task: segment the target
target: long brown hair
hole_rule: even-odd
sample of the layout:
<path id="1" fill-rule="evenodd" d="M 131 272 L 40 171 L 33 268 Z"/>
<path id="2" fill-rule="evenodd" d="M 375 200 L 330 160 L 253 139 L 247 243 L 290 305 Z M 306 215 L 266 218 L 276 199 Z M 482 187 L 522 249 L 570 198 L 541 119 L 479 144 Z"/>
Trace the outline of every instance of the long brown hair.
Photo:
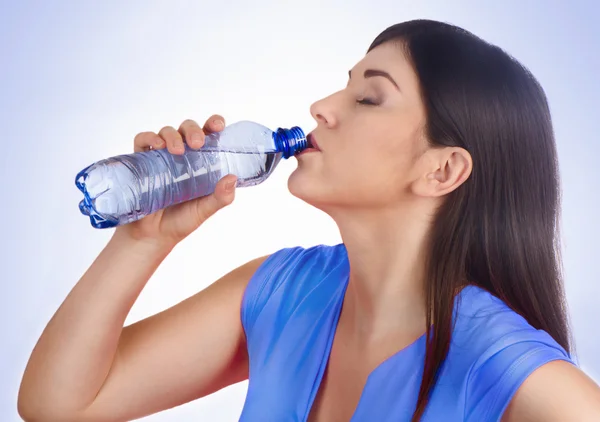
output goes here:
<path id="1" fill-rule="evenodd" d="M 458 27 L 436 21 L 416 20 L 389 27 L 374 40 L 369 51 L 384 43 L 393 42 L 404 52 L 417 74 L 426 111 L 426 135 L 432 147 L 462 147 L 472 155 L 473 169 L 469 179 L 447 197 L 437 214 L 431 231 L 426 292 L 428 313 L 426 354 L 423 375 L 413 421 L 418 421 L 423 414 L 450 346 L 454 297 L 465 281 L 483 288 L 499 298 L 536 328 L 546 331 L 566 350 L 570 352 L 570 338 L 563 284 L 559 227 L 560 209 L 560 188 L 557 154 L 549 108 L 544 91 L 529 71 L 501 49 Z"/>

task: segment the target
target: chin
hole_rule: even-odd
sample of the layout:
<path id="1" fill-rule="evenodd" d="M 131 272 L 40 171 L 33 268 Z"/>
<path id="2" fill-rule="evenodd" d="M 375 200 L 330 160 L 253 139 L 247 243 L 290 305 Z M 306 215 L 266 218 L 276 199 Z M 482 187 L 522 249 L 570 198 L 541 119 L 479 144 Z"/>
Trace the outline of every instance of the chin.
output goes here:
<path id="1" fill-rule="evenodd" d="M 326 184 L 322 179 L 318 179 L 313 175 L 295 170 L 288 179 L 288 189 L 291 194 L 306 203 L 318 209 L 331 216 L 333 211 L 340 208 L 340 206 L 344 207 L 343 201 L 340 202 L 340 192 L 335 192 L 331 185 Z"/>
<path id="2" fill-rule="evenodd" d="M 307 172 L 297 169 L 288 177 L 288 190 L 292 195 L 309 204 L 319 208 L 324 205 L 324 201 L 327 196 L 324 192 L 323 182 L 315 179 L 314 175 L 311 175 Z"/>

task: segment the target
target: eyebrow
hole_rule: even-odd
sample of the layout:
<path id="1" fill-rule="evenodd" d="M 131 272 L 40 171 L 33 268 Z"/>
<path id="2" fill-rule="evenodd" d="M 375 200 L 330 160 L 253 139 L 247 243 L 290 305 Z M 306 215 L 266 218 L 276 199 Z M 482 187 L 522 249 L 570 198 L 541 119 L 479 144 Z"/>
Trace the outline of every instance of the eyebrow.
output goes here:
<path id="1" fill-rule="evenodd" d="M 365 79 L 373 77 L 378 77 L 376 76 L 384 77 L 390 81 L 395 87 L 399 92 L 400 90 L 398 85 L 390 75 L 390 74 L 382 70 L 372 69 L 368 69 L 364 71 L 364 75 L 363 75 Z M 348 72 L 349 78 L 351 78 L 351 74 L 352 72 L 351 70 Z"/>

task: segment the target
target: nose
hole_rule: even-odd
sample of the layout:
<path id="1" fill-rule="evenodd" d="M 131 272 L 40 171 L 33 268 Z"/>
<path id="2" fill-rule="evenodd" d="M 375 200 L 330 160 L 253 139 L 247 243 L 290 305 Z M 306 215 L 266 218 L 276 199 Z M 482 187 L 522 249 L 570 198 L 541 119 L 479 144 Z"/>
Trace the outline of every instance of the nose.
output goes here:
<path id="1" fill-rule="evenodd" d="M 334 128 L 337 124 L 337 119 L 334 112 L 330 101 L 328 101 L 328 98 L 326 98 L 316 102 L 312 104 L 310 108 L 310 112 L 312 116 L 317 122 L 317 123 L 322 124 L 329 128 Z"/>

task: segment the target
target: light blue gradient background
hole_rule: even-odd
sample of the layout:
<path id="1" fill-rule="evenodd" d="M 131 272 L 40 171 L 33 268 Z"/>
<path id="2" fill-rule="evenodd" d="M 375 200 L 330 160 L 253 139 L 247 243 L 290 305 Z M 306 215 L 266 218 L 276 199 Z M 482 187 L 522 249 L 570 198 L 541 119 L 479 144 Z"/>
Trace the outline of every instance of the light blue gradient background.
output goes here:
<path id="1" fill-rule="evenodd" d="M 30 352 L 50 317 L 108 240 L 112 231 L 95 231 L 77 209 L 80 196 L 74 185 L 75 173 L 97 159 L 131 151 L 134 134 L 193 118 L 202 123 L 212 113 L 221 113 L 231 122 L 248 118 L 273 127 L 299 124 L 309 131 L 315 126 L 309 114 L 310 103 L 346 85 L 347 71 L 359 60 L 374 37 L 388 25 L 415 18 L 431 18 L 455 23 L 500 46 L 530 68 L 545 89 L 551 105 L 559 151 L 564 193 L 563 222 L 567 294 L 580 364 L 588 374 L 600 381 L 600 292 L 597 241 L 599 236 L 598 135 L 600 86 L 598 82 L 600 31 L 596 28 L 600 6 L 591 0 L 575 2 L 533 0 L 487 1 L 302 1 L 292 8 L 274 0 L 247 2 L 232 0 L 220 2 L 164 1 L 45 2 L 4 0 L 0 7 L 0 132 L 3 140 L 0 158 L 3 234 L 1 238 L 2 290 L 0 294 L 0 421 L 17 421 L 16 398 L 20 378 Z M 128 323 L 167 308 L 201 289 L 233 267 L 249 259 L 286 246 L 338 242 L 336 227 L 326 216 L 288 194 L 285 180 L 296 164 L 293 159 L 283 163 L 274 176 L 261 186 L 239 190 L 234 205 L 221 212 L 184 242 L 163 263 L 132 310 Z M 149 417 L 147 421 L 237 421 L 248 384 L 241 383 L 204 399 Z"/>

